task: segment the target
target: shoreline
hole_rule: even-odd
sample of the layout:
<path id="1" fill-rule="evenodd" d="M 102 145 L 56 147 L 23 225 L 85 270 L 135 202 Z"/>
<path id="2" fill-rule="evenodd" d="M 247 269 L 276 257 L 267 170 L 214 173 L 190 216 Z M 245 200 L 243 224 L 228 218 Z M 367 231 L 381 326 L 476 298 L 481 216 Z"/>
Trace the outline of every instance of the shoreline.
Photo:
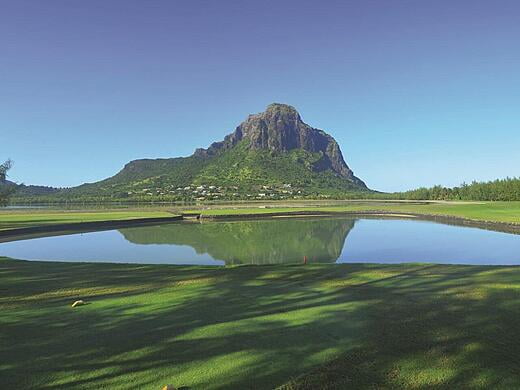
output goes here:
<path id="1" fill-rule="evenodd" d="M 484 221 L 455 216 L 436 214 L 428 214 L 379 210 L 369 210 L 365 211 L 340 211 L 336 212 L 304 211 L 284 212 L 262 213 L 207 215 L 201 214 L 199 219 L 211 221 L 228 220 L 264 219 L 279 218 L 314 217 L 348 216 L 357 217 L 378 217 L 404 219 L 404 218 L 449 224 L 451 225 L 471 227 L 507 233 L 520 234 L 520 224 L 515 223 L 492 221 Z"/>
<path id="2" fill-rule="evenodd" d="M 85 232 L 109 230 L 121 228 L 142 226 L 178 222 L 183 220 L 183 216 L 174 216 L 170 217 L 161 217 L 139 218 L 120 220 L 108 220 L 102 221 L 80 222 L 35 226 L 29 227 L 0 230 L 0 243 L 10 241 L 43 237 L 43 236 L 62 235 Z M 48 233 L 57 233 L 51 235 Z"/>
<path id="3" fill-rule="evenodd" d="M 304 218 L 345 217 L 376 218 L 410 219 L 441 223 L 451 225 L 476 228 L 512 234 L 520 234 L 520 224 L 516 223 L 477 220 L 468 218 L 448 215 L 379 210 L 353 211 L 338 211 L 296 210 L 298 211 L 263 212 L 257 213 L 204 215 L 203 213 L 185 213 L 177 216 L 167 217 L 138 218 L 123 220 L 114 220 L 68 223 L 37 226 L 0 230 L 0 243 L 4 242 L 77 233 L 99 231 L 178 222 L 197 222 L 206 223 L 224 221 L 256 220 L 261 219 Z"/>

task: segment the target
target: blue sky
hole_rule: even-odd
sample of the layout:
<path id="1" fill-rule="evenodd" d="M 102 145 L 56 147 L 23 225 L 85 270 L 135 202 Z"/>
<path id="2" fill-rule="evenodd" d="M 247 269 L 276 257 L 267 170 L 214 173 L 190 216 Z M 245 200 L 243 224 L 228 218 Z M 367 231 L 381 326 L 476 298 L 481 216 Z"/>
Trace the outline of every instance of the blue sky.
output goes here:
<path id="1" fill-rule="evenodd" d="M 0 159 L 11 158 L 15 161 L 11 179 L 29 184 L 69 186 L 113 176 L 129 159 L 186 156 L 231 132 L 249 113 L 261 112 L 271 101 L 294 105 L 308 124 L 326 130 L 338 140 L 348 164 L 371 188 L 388 191 L 440 184 L 451 186 L 464 182 L 519 175 L 520 157 L 520 1 L 406 1 L 402 0 L 356 1 L 155 1 L 3 0 L 0 5 Z"/>

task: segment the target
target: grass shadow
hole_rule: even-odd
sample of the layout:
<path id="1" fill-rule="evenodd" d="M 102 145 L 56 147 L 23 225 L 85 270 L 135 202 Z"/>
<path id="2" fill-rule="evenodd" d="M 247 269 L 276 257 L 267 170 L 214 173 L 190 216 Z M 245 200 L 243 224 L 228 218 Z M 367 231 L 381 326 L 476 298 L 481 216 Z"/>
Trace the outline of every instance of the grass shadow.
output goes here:
<path id="1" fill-rule="evenodd" d="M 0 302 L 5 314 L 0 318 L 1 336 L 0 367 L 7 374 L 0 377 L 1 388 L 27 387 L 53 389 L 78 388 L 160 388 L 168 383 L 193 389 L 230 388 L 268 389 L 281 385 L 286 389 L 362 388 L 516 388 L 520 386 L 520 373 L 516 367 L 520 356 L 520 343 L 515 337 L 520 321 L 520 267 L 500 267 L 425 265 L 372 265 L 252 266 L 226 268 L 21 262 L 0 259 Z M 93 303 L 82 308 L 70 309 L 69 304 L 73 293 L 86 294 L 73 297 Z"/>

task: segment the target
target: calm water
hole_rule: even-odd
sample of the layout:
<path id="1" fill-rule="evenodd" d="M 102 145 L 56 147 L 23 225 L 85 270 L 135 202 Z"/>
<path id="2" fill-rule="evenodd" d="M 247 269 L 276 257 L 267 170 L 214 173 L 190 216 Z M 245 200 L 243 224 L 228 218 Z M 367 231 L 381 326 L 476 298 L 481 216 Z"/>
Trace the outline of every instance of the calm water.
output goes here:
<path id="1" fill-rule="evenodd" d="M 332 218 L 297 219 L 286 219 L 228 222 L 194 223 L 180 223 L 41 238 L 0 244 L 0 255 L 20 259 L 35 260 L 153 263 L 221 265 L 254 263 L 258 264 L 293 263 L 302 261 L 305 255 L 309 262 L 332 263 L 368 262 L 381 263 L 420 262 L 463 264 L 520 264 L 520 236 L 505 233 L 412 220 Z"/>

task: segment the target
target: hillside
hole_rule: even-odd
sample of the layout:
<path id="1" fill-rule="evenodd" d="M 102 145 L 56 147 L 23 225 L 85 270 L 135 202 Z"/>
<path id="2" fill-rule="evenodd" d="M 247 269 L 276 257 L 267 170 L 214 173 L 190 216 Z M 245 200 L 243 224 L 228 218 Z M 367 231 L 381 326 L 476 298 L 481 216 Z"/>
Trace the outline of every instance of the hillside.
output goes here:
<path id="1" fill-rule="evenodd" d="M 166 159 L 144 159 L 132 161 L 113 177 L 97 182 L 43 194 L 47 200 L 71 199 L 86 200 L 206 200 L 231 199 L 282 199 L 304 197 L 342 197 L 349 193 L 370 192 L 364 182 L 357 178 L 345 162 L 339 146 L 332 136 L 321 130 L 313 128 L 303 122 L 299 114 L 293 107 L 282 104 L 270 104 L 264 112 L 250 116 L 222 141 L 213 143 L 206 149 L 197 149 L 192 156 Z M 21 196 L 30 197 L 26 190 Z M 42 192 L 35 194 L 42 197 Z"/>

